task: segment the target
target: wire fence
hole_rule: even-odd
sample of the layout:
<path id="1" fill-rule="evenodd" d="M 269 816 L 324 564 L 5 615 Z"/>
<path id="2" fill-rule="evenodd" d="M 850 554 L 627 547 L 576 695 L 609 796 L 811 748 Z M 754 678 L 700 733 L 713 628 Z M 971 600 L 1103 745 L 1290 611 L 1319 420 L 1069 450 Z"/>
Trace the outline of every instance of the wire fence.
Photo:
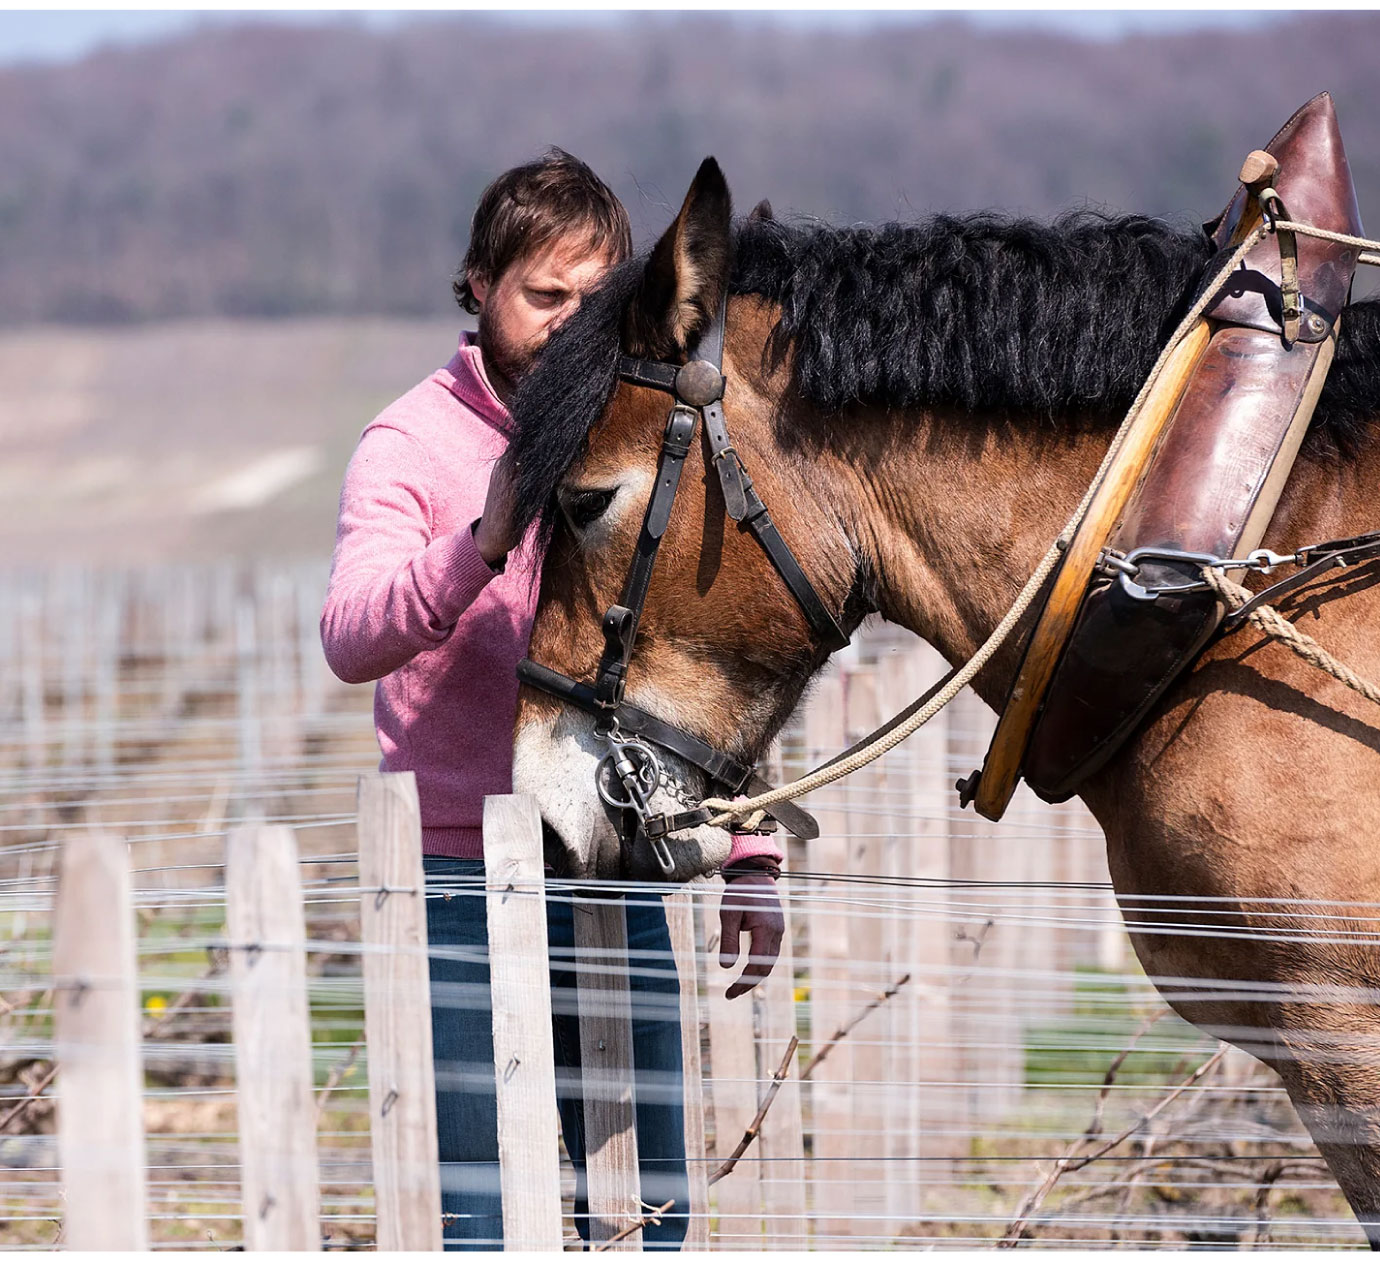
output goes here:
<path id="1" fill-rule="evenodd" d="M 992 728 L 988 711 L 969 696 L 872 767 L 806 801 L 823 827 L 817 841 L 786 840 L 787 949 L 769 981 L 737 1001 L 722 997 L 733 972 L 718 967 L 718 884 L 691 886 L 695 977 L 686 1082 L 699 1061 L 703 1137 L 688 1150 L 693 1179 L 705 1182 L 734 1154 L 787 1059 L 787 1069 L 743 1157 L 693 1205 L 691 1233 L 717 1249 L 988 1246 L 1006 1239 L 1033 1246 L 1108 1245 L 1363 1246 L 1364 1239 L 1274 1074 L 1237 1050 L 1228 1052 L 1166 1011 L 1175 980 L 1148 981 L 1136 966 L 1106 870 L 1100 830 L 1078 806 L 1043 806 L 1022 793 L 1000 826 L 957 811 L 952 782 L 978 764 Z M 224 1249 L 245 1244 L 237 1056 L 226 908 L 226 833 L 255 822 L 289 826 L 299 852 L 322 1238 L 329 1248 L 374 1245 L 376 1228 L 363 983 L 356 780 L 377 766 L 369 689 L 336 683 L 321 660 L 316 625 L 325 565 L 0 573 L 0 1166 L 0 1246 L 50 1246 L 63 1231 L 56 1111 L 62 1081 L 54 1049 L 53 906 L 61 841 L 96 825 L 128 841 L 139 997 L 150 1244 Z M 865 733 L 944 670 L 934 652 L 892 628 L 871 628 L 841 656 L 779 741 L 775 760 L 791 776 Z M 1380 909 L 1276 900 L 1271 910 L 1282 939 L 1346 934 L 1367 942 Z M 1195 925 L 1192 900 L 1132 899 L 1134 920 L 1176 934 L 1231 934 L 1219 908 Z M 635 989 L 687 974 L 687 965 L 633 952 L 615 966 Z M 576 1237 L 576 1170 L 562 1151 L 564 1236 Z M 1262 984 L 1219 980 L 1222 994 L 1261 994 Z M 428 885 L 428 902 L 457 896 L 454 882 Z M 578 1007 L 556 987 L 553 1006 Z M 640 886 L 643 902 L 671 893 Z"/>

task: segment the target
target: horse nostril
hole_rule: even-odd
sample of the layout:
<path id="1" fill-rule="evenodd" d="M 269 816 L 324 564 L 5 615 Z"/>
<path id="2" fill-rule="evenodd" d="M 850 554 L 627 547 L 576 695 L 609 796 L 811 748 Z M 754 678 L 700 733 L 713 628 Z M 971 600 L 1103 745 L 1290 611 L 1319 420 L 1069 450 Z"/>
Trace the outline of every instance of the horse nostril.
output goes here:
<path id="1" fill-rule="evenodd" d="M 545 861 L 560 876 L 565 868 L 565 862 L 568 858 L 568 850 L 561 836 L 543 816 L 542 823 L 543 852 Z"/>

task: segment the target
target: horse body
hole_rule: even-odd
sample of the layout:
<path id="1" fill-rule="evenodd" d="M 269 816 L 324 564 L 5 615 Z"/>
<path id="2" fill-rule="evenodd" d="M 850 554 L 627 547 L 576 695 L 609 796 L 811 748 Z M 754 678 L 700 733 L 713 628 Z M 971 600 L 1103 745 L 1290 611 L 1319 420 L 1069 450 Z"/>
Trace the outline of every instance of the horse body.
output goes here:
<path id="1" fill-rule="evenodd" d="M 1106 833 L 1110 871 L 1140 962 L 1181 1016 L 1275 1067 L 1371 1239 L 1380 1243 L 1380 1053 L 1375 996 L 1380 967 L 1370 910 L 1380 907 L 1380 733 L 1373 705 L 1248 626 L 1214 643 L 1160 701 L 1137 736 L 1079 792 Z M 1111 435 L 1105 419 L 1046 426 L 946 407 L 820 409 L 799 391 L 791 355 L 772 344 L 783 310 L 763 296 L 739 295 L 728 304 L 725 404 L 735 443 L 790 547 L 850 631 L 871 610 L 927 639 L 951 662 L 965 661 L 996 625 L 1093 478 Z M 691 454 L 644 615 L 627 697 L 637 705 L 751 757 L 766 747 L 822 662 L 802 616 L 759 551 L 724 519 L 723 501 L 701 448 Z M 586 678 L 599 658 L 598 614 L 617 596 L 653 473 L 666 400 L 642 389 L 619 388 L 588 447 L 561 477 L 557 498 L 567 508 L 584 492 L 613 490 L 607 512 L 577 528 L 569 512 L 555 522 L 530 656 Z M 517 719 L 515 781 L 541 802 L 553 861 L 572 874 L 617 871 L 617 824 L 595 798 L 593 722 L 526 688 Z M 1373 528 L 1380 445 L 1367 445 L 1351 459 L 1306 452 L 1297 465 L 1264 541 L 1280 551 Z M 641 353 L 670 354 L 714 299 L 712 270 L 695 267 L 695 234 L 708 234 L 695 188 L 630 302 L 640 306 Z M 1290 598 L 1284 612 L 1362 675 L 1379 676 L 1377 569 L 1365 566 Z M 984 701 L 999 709 L 1016 677 L 1019 631 L 973 682 Z M 683 878 L 720 862 L 728 849 L 725 832 L 702 828 L 679 843 Z"/>

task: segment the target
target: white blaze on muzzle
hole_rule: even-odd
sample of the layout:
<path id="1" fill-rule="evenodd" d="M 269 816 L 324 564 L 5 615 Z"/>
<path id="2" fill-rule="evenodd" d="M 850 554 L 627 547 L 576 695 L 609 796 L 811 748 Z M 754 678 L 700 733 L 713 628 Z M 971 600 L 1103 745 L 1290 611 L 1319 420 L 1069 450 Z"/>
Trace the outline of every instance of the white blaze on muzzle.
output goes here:
<path id="1" fill-rule="evenodd" d="M 515 735 L 513 777 L 515 792 L 531 794 L 537 801 L 542 819 L 561 840 L 562 856 L 548 858 L 565 878 L 635 878 L 662 881 L 685 881 L 718 868 L 728 859 L 732 839 L 728 830 L 706 826 L 680 831 L 666 840 L 673 867 L 668 874 L 658 862 L 644 837 L 636 837 L 624 848 L 616 824 L 619 813 L 600 798 L 596 776 L 599 764 L 609 752 L 608 744 L 596 731 L 594 716 L 564 707 L 553 719 L 534 720 L 520 726 Z M 658 760 L 668 776 L 698 798 L 703 775 L 667 752 L 658 752 Z M 672 813 L 683 810 L 683 801 L 660 783 L 647 794 L 647 806 L 656 812 Z"/>

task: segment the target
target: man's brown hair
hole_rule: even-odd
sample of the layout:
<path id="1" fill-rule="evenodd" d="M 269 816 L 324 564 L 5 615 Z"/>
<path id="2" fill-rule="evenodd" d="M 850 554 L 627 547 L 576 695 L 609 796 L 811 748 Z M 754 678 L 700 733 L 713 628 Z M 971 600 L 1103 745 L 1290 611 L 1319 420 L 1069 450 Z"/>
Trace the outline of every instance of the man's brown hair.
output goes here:
<path id="1" fill-rule="evenodd" d="M 472 218 L 469 246 L 452 288 L 459 305 L 474 315 L 481 310 L 468 281 L 471 274 L 492 283 L 509 265 L 563 236 L 586 232 L 591 250 L 607 252 L 612 262 L 620 262 L 632 254 L 631 231 L 626 211 L 620 201 L 587 164 L 554 146 L 539 159 L 504 172 L 484 189 Z"/>

